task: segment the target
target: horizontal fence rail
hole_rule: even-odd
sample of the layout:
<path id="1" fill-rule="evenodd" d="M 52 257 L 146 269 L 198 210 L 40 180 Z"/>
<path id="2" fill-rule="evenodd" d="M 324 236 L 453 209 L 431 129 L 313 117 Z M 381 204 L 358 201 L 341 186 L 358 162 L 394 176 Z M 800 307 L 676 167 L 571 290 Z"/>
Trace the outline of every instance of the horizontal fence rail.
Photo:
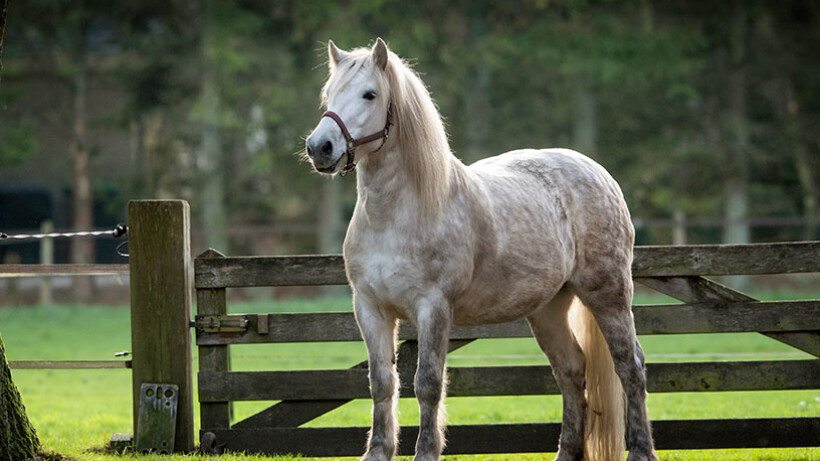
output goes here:
<path id="1" fill-rule="evenodd" d="M 820 374 L 820 360 L 791 360 L 782 361 L 647 363 L 648 389 L 651 393 L 814 389 L 817 385 L 817 378 Z M 366 399 L 370 397 L 367 368 L 354 368 L 339 370 L 282 371 L 256 372 L 200 372 L 199 377 L 200 402 L 238 401 Z M 491 367 L 448 367 L 448 397 L 462 397 L 516 395 L 547 395 L 560 393 L 549 366 L 495 366 Z M 413 374 L 400 374 L 400 397 L 413 397 Z"/>
<path id="2" fill-rule="evenodd" d="M 639 246 L 634 248 L 633 277 L 709 276 L 784 274 L 820 272 L 820 242 L 800 242 L 742 245 Z M 261 286 L 293 286 L 338 285 L 347 283 L 343 258 L 339 255 L 319 256 L 243 257 L 228 257 L 207 259 L 197 258 L 195 265 L 196 288 L 250 287 Z"/>
<path id="3" fill-rule="evenodd" d="M 247 257 L 197 258 L 195 262 L 195 288 L 253 287 L 258 286 L 299 286 L 340 285 L 347 284 L 344 261 L 341 255 L 314 255 L 309 256 Z"/>
<path id="4" fill-rule="evenodd" d="M 118 275 L 129 274 L 129 264 L 0 264 L 0 278 L 15 278 L 32 277 L 55 276 L 87 276 Z"/>
<path id="5" fill-rule="evenodd" d="M 817 435 L 820 430 L 820 418 L 765 418 L 730 420 L 669 420 L 652 422 L 652 432 L 656 448 L 666 450 L 675 449 L 736 448 L 808 447 L 816 445 Z M 364 450 L 368 427 L 335 427 L 331 428 L 299 428 L 215 429 L 211 431 L 227 450 L 252 453 L 299 453 L 306 457 L 360 456 Z M 447 443 L 443 454 L 541 453 L 557 451 L 560 423 L 529 423 L 525 424 L 457 425 L 447 426 Z M 398 455 L 413 455 L 418 430 L 418 426 L 402 426 Z"/>
<path id="6" fill-rule="evenodd" d="M 648 306 L 632 306 L 638 334 L 676 334 L 734 332 L 772 332 L 820 330 L 820 301 L 782 301 L 778 302 L 725 302 Z M 361 341 L 361 336 L 352 311 L 331 313 L 250 314 L 232 314 L 219 317 L 235 324 L 247 322 L 247 329 L 243 331 L 209 332 L 197 329 L 197 345 L 203 346 L 263 343 Z M 503 338 L 531 337 L 532 333 L 526 321 L 522 320 L 501 324 L 468 327 L 455 325 L 451 332 L 450 339 Z M 399 331 L 399 339 L 408 340 L 416 339 L 417 333 L 413 325 L 403 321 Z M 196 316 L 202 321 L 209 316 Z"/>
<path id="7" fill-rule="evenodd" d="M 94 361 L 72 360 L 50 361 L 29 361 L 20 360 L 16 361 L 8 361 L 10 368 L 15 369 L 65 369 L 69 370 L 84 369 L 131 369 L 131 361 L 118 361 L 114 360 Z"/>
<path id="8" fill-rule="evenodd" d="M 632 269 L 633 277 L 704 276 L 788 274 L 820 272 L 820 241 L 802 242 L 732 245 L 647 246 L 636 246 L 634 250 L 634 259 Z"/>

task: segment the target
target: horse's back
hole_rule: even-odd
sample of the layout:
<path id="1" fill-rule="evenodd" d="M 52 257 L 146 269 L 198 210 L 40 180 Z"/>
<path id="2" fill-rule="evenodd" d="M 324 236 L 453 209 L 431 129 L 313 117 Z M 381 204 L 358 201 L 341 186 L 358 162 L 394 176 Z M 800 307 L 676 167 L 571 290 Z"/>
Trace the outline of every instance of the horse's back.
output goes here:
<path id="1" fill-rule="evenodd" d="M 613 177 L 599 164 L 590 158 L 573 150 L 556 148 L 536 150 L 532 149 L 511 151 L 497 156 L 484 159 L 470 166 L 476 177 L 500 203 L 495 204 L 501 206 L 509 206 L 508 200 L 514 195 L 526 194 L 529 201 L 546 200 L 559 200 L 564 208 L 561 212 L 576 212 L 575 219 L 583 218 L 583 210 L 593 210 L 597 213 L 610 214 L 605 210 L 609 208 L 619 221 L 629 218 L 622 192 Z"/>
<path id="2" fill-rule="evenodd" d="M 615 181 L 602 166 L 590 158 L 576 151 L 562 148 L 550 149 L 524 149 L 511 151 L 493 157 L 489 157 L 472 164 L 469 168 L 475 172 L 485 181 L 506 177 L 523 180 L 528 177 L 548 186 L 570 185 L 599 189 L 603 187 L 609 189 L 614 185 L 617 190 L 616 195 L 620 195 L 620 190 Z"/>
<path id="3" fill-rule="evenodd" d="M 513 151 L 479 161 L 469 167 L 488 194 L 490 212 L 506 226 L 516 229 L 526 222 L 542 231 L 542 245 L 549 247 L 559 243 L 563 252 L 562 256 L 572 258 L 571 264 L 576 267 L 579 261 L 608 258 L 617 264 L 631 263 L 634 229 L 621 189 L 613 177 L 599 164 L 587 156 L 570 149 L 514 150 Z"/>

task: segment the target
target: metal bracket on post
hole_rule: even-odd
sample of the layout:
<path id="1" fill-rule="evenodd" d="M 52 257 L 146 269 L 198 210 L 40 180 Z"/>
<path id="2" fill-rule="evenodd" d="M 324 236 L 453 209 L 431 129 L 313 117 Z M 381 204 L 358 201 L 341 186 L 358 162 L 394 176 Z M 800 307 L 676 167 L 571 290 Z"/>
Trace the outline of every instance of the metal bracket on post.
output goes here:
<path id="1" fill-rule="evenodd" d="M 176 431 L 177 408 L 179 396 L 178 386 L 169 384 L 163 384 L 143 383 L 140 388 L 140 395 L 139 410 L 136 439 L 136 453 L 146 453 L 168 454 L 173 452 Z"/>
<path id="2" fill-rule="evenodd" d="M 249 321 L 245 316 L 239 315 L 228 315 L 206 314 L 196 316 L 194 322 L 191 322 L 191 326 L 205 333 L 243 333 L 248 329 Z"/>

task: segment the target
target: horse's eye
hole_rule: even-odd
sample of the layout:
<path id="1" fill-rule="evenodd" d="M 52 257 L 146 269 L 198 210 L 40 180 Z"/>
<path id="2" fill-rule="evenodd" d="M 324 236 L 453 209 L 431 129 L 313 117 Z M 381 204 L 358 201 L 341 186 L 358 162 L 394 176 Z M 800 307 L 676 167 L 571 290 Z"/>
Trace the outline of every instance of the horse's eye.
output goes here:
<path id="1" fill-rule="evenodd" d="M 363 98 L 367 100 L 374 100 L 376 97 L 376 92 L 374 91 L 368 91 L 363 94 Z"/>

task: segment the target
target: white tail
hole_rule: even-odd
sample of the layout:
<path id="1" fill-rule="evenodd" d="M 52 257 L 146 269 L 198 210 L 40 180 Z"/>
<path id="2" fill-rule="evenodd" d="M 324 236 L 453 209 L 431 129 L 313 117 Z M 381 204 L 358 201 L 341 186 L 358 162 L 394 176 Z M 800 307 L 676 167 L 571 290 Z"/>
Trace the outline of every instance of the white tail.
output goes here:
<path id="1" fill-rule="evenodd" d="M 584 354 L 585 360 L 585 374 L 587 405 L 586 411 L 584 461 L 622 461 L 625 450 L 625 419 L 624 392 L 620 381 L 615 372 L 614 365 L 608 346 L 592 313 L 576 297 L 570 310 L 570 325 Z"/>

